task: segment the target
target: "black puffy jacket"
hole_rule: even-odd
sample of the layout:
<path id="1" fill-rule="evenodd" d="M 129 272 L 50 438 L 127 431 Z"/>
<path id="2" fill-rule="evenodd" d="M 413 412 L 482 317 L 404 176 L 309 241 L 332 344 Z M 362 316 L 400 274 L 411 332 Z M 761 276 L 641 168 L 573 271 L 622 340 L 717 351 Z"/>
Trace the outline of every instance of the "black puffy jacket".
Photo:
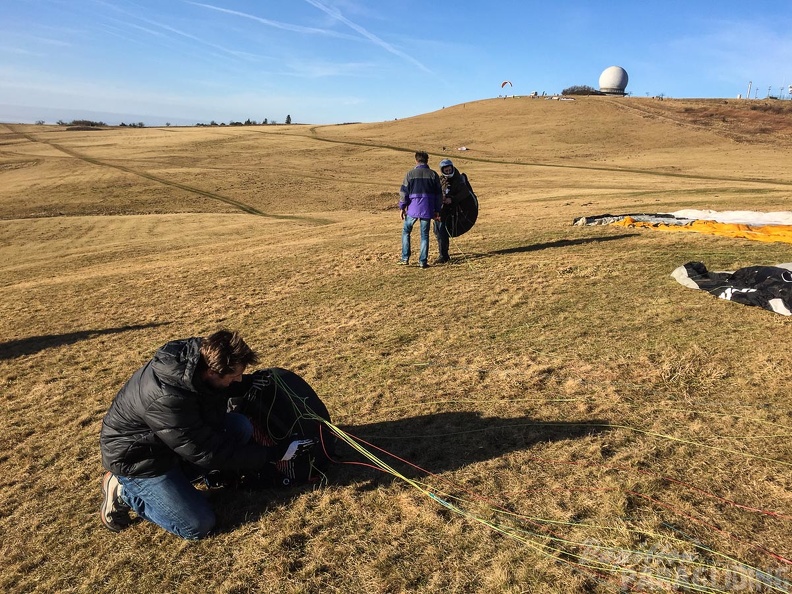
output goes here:
<path id="1" fill-rule="evenodd" d="M 200 359 L 200 337 L 169 342 L 158 350 L 152 360 L 135 372 L 115 397 L 103 420 L 100 438 L 100 445 L 103 467 L 117 475 L 137 477 L 151 477 L 161 475 L 177 465 L 182 459 L 208 470 L 220 469 L 233 470 L 257 469 L 278 456 L 275 449 L 252 443 L 242 446 L 234 443 L 223 431 L 223 420 L 227 407 L 227 397 L 193 386 L 193 377 Z"/>

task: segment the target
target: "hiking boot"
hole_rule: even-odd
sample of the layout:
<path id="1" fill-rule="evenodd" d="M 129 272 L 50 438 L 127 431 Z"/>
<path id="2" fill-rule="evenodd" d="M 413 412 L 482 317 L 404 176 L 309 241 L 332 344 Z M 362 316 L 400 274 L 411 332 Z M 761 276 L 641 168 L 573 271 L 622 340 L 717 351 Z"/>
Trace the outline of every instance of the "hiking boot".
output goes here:
<path id="1" fill-rule="evenodd" d="M 100 510 L 100 518 L 105 527 L 114 532 L 119 532 L 129 526 L 132 522 L 130 515 L 131 508 L 120 496 L 122 486 L 115 475 L 108 471 L 103 477 L 102 484 L 103 501 Z"/>
<path id="2" fill-rule="evenodd" d="M 399 265 L 405 265 L 405 266 L 409 265 L 409 261 L 407 260 L 402 259 L 399 261 Z"/>
<path id="3" fill-rule="evenodd" d="M 436 265 L 440 265 L 448 263 L 450 260 L 450 258 L 446 257 L 447 258 L 439 257 L 434 261 L 435 266 Z"/>
<path id="4" fill-rule="evenodd" d="M 419 263 L 419 268 L 424 269 L 426 269 L 430 267 L 428 263 L 424 262 L 420 262 L 422 263 Z"/>

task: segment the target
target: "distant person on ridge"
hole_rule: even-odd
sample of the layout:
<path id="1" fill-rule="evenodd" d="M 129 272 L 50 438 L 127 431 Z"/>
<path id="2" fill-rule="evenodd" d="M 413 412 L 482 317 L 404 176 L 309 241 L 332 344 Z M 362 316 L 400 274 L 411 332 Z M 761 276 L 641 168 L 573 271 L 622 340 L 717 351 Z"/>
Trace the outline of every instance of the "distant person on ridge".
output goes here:
<path id="1" fill-rule="evenodd" d="M 242 380 L 247 366 L 258 362 L 258 357 L 235 331 L 221 330 L 205 338 L 191 338 L 172 341 L 159 348 L 153 358 L 131 376 L 115 397 L 103 420 L 100 437 L 102 463 L 106 470 L 102 483 L 103 501 L 100 510 L 101 521 L 111 531 L 118 532 L 132 524 L 131 512 L 183 538 L 194 540 L 206 536 L 215 525 L 215 513 L 205 495 L 192 484 L 213 470 L 256 470 L 276 461 L 290 460 L 305 452 L 312 440 L 295 440 L 276 447 L 263 446 L 253 440 L 254 428 L 249 418 L 237 412 L 228 412 L 229 397 Z"/>
<path id="2" fill-rule="evenodd" d="M 401 264 L 408 265 L 411 254 L 411 247 L 410 238 L 413 227 L 416 221 L 420 221 L 420 234 L 421 238 L 419 258 L 419 268 L 428 268 L 429 238 L 429 232 L 432 219 L 439 219 L 442 202 L 442 190 L 439 175 L 428 167 L 429 158 L 427 152 L 419 151 L 414 154 L 416 166 L 406 174 L 400 189 L 400 199 L 399 206 L 403 222 Z"/>
<path id="3" fill-rule="evenodd" d="M 446 224 L 454 211 L 454 207 L 470 194 L 470 189 L 466 181 L 466 176 L 458 170 L 450 159 L 443 159 L 440 163 L 440 178 L 443 195 L 442 206 L 439 217 L 434 221 L 434 233 L 438 243 L 439 256 L 434 264 L 444 264 L 450 262 L 449 249 L 450 234 Z"/>

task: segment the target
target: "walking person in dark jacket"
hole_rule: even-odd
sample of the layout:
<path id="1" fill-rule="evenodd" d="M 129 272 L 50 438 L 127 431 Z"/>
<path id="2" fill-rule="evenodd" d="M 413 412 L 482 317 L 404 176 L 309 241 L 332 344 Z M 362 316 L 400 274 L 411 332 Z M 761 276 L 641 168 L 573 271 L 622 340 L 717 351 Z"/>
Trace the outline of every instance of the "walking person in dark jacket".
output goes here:
<path id="1" fill-rule="evenodd" d="M 414 225 L 419 220 L 421 238 L 419 258 L 419 267 L 428 269 L 429 232 L 432 219 L 438 218 L 441 207 L 441 186 L 438 174 L 428 167 L 428 153 L 419 150 L 415 155 L 416 166 L 407 173 L 401 186 L 399 206 L 403 222 L 401 264 L 408 265 L 411 254 L 410 236 Z"/>
<path id="2" fill-rule="evenodd" d="M 117 394 L 103 420 L 100 438 L 101 461 L 107 471 L 101 483 L 104 497 L 100 512 L 101 520 L 108 529 L 117 532 L 131 525 L 130 511 L 183 538 L 195 540 L 206 535 L 215 526 L 215 514 L 209 502 L 190 482 L 190 470 L 199 469 L 205 473 L 215 470 L 255 470 L 275 461 L 290 459 L 308 444 L 303 441 L 290 442 L 285 453 L 279 448 L 266 447 L 252 441 L 253 425 L 243 414 L 226 411 L 232 386 L 240 382 L 247 366 L 258 362 L 258 357 L 237 333 L 223 330 L 204 338 L 191 338 L 169 342 L 158 350 L 152 360 L 136 371 Z"/>

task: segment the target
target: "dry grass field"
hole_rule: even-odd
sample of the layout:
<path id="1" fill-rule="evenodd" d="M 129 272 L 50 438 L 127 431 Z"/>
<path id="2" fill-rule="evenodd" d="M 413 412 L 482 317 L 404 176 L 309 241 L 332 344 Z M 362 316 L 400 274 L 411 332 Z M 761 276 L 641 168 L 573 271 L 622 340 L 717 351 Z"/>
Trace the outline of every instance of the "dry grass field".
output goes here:
<path id="1" fill-rule="evenodd" d="M 578 215 L 698 209 L 792 211 L 792 102 L 590 98 L 567 102 L 512 97 L 458 105 L 411 118 L 373 124 L 75 130 L 52 126 L 0 125 L 0 589 L 4 592 L 560 593 L 674 591 L 709 592 L 788 592 L 792 576 L 792 320 L 682 287 L 669 276 L 676 266 L 698 259 L 714 270 L 792 261 L 789 245 L 633 229 L 571 226 Z M 101 465 L 97 443 L 102 417 L 121 384 L 167 340 L 207 334 L 221 327 L 238 329 L 268 365 L 293 369 L 311 383 L 343 430 L 424 469 L 387 458 L 401 474 L 439 495 L 440 502 L 400 478 L 358 466 L 338 465 L 322 489 L 288 491 L 211 491 L 220 521 L 218 532 L 202 542 L 184 542 L 144 522 L 115 535 L 99 523 Z M 452 264 L 425 269 L 398 266 L 401 225 L 396 207 L 398 187 L 418 148 L 429 151 L 433 167 L 447 155 L 469 176 L 482 206 L 477 225 L 451 244 Z M 344 449 L 345 461 L 362 459 Z"/>

